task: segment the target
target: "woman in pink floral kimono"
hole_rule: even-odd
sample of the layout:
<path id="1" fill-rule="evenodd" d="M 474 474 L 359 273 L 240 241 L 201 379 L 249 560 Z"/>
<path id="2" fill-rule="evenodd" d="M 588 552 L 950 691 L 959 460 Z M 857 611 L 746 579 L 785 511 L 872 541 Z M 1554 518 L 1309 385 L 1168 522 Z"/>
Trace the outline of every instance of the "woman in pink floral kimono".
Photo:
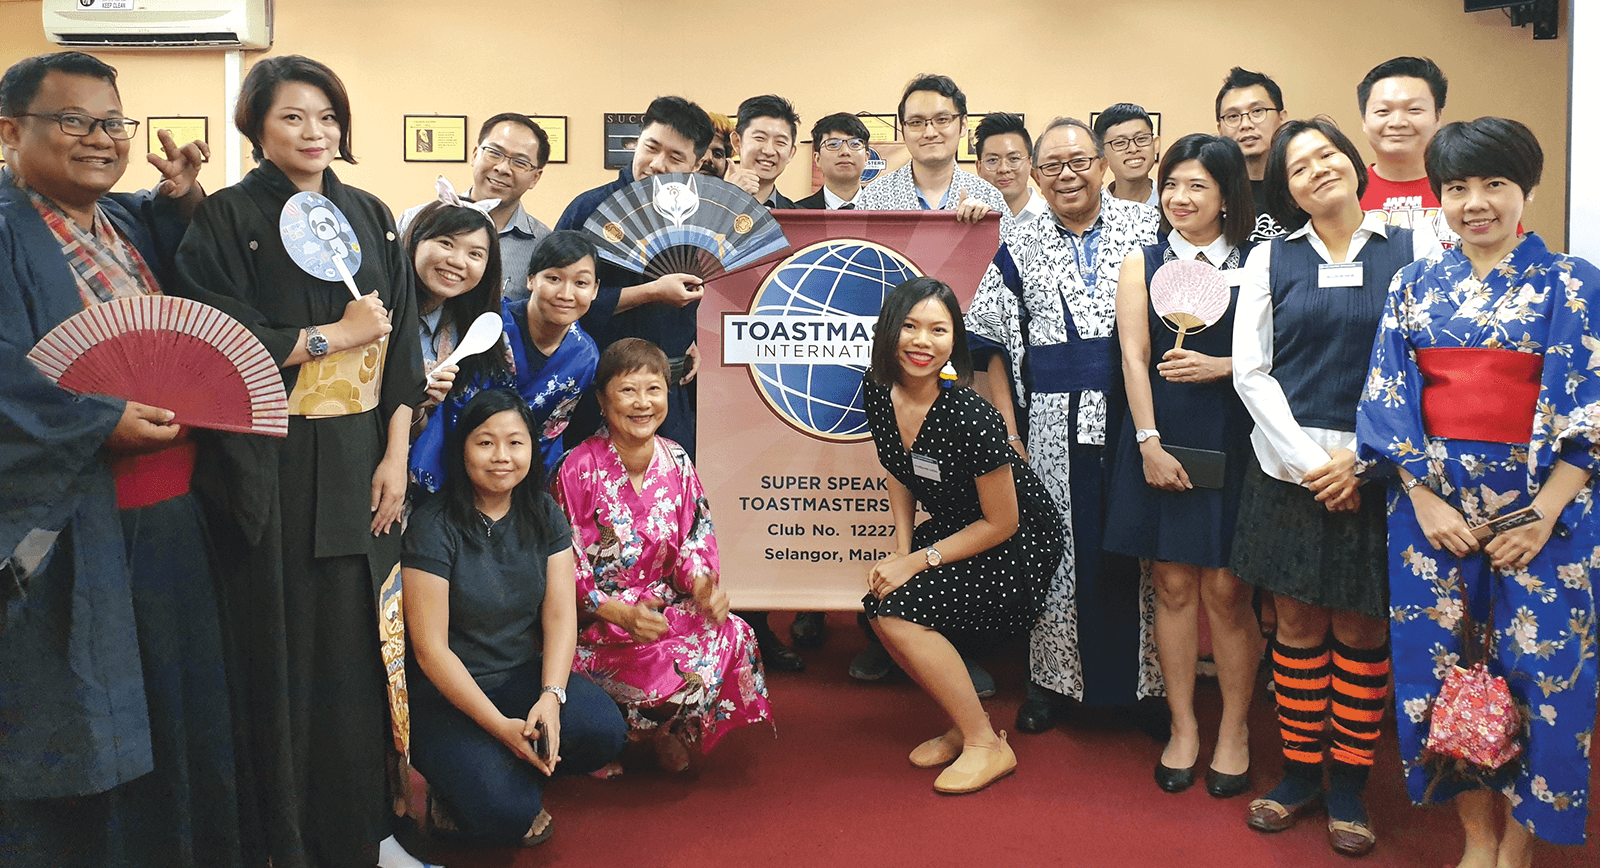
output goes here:
<path id="1" fill-rule="evenodd" d="M 705 497 L 692 464 L 680 445 L 655 435 L 667 412 L 668 361 L 662 351 L 645 340 L 627 339 L 610 346 L 601 357 L 594 382 L 607 428 L 569 452 L 555 474 L 554 493 L 572 523 L 579 605 L 590 621 L 579 636 L 574 670 L 589 674 L 624 710 L 633 740 L 653 739 L 664 769 L 682 771 L 689 766 L 696 743 L 706 752 L 729 730 L 772 717 L 753 629 L 729 611 L 728 599 L 718 584 L 718 554 Z"/>

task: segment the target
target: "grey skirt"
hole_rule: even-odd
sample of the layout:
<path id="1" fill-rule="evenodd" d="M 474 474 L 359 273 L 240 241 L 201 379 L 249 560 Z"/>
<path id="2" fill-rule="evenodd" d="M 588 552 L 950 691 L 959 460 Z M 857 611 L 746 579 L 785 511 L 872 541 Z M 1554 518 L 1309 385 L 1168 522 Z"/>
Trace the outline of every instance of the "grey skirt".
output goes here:
<path id="1" fill-rule="evenodd" d="M 1243 484 L 1232 554 L 1232 569 L 1242 580 L 1264 590 L 1327 609 L 1352 611 L 1378 618 L 1388 618 L 1387 539 L 1384 483 L 1372 482 L 1361 485 L 1361 506 L 1357 513 L 1330 513 L 1305 487 L 1271 478 L 1253 458 Z"/>

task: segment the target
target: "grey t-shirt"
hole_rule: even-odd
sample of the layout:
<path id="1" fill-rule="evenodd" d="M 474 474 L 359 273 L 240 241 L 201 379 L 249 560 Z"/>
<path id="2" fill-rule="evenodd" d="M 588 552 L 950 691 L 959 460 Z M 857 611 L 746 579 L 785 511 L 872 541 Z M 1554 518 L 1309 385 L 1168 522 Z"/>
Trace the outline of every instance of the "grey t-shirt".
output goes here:
<path id="1" fill-rule="evenodd" d="M 539 528 L 518 528 L 511 515 L 490 523 L 479 512 L 470 526 L 463 527 L 451 520 L 443 493 L 429 498 L 411 516 L 404 538 L 401 565 L 436 575 L 449 581 L 449 614 L 448 645 L 483 689 L 498 686 L 515 669 L 539 658 L 542 648 L 542 609 L 546 588 L 547 559 L 571 546 L 571 529 L 560 508 L 548 494 L 540 492 L 546 518 Z"/>

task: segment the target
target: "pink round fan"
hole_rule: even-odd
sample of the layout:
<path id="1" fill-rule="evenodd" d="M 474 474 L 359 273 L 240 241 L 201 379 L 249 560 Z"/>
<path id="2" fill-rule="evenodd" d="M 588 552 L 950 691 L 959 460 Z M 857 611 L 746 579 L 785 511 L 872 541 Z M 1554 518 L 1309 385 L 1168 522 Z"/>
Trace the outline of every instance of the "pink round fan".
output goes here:
<path id="1" fill-rule="evenodd" d="M 29 351 L 28 358 L 44 375 L 71 392 L 105 395 L 173 410 L 175 423 L 202 428 L 285 437 L 288 429 L 287 398 L 280 369 L 261 342 L 241 324 L 217 309 L 191 300 L 166 296 L 139 296 L 97 304 L 62 322 Z"/>
<path id="2" fill-rule="evenodd" d="M 1168 326 L 1178 334 L 1174 348 L 1181 349 L 1186 334 L 1200 331 L 1218 322 L 1225 314 L 1231 301 L 1231 293 L 1224 275 L 1214 266 L 1192 260 L 1175 260 L 1160 267 L 1150 282 L 1149 291 L 1152 306 Z"/>

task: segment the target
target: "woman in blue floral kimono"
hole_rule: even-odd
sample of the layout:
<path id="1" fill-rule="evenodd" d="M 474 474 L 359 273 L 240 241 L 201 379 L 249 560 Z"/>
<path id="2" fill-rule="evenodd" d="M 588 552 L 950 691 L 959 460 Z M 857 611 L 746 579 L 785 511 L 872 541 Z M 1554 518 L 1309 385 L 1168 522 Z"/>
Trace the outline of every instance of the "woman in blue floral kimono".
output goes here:
<path id="1" fill-rule="evenodd" d="M 1597 699 L 1595 605 L 1591 578 L 1600 526 L 1592 511 L 1600 404 L 1600 344 L 1592 321 L 1600 272 L 1583 260 L 1550 252 L 1538 235 L 1519 233 L 1523 206 L 1540 177 L 1543 155 L 1531 131 L 1513 120 L 1485 118 L 1442 128 L 1426 150 L 1428 177 L 1461 244 L 1436 263 L 1417 262 L 1396 275 L 1357 420 L 1361 458 L 1391 473 L 1389 521 L 1393 661 L 1400 741 L 1411 797 L 1455 798 L 1467 839 L 1461 866 L 1529 865 L 1532 835 L 1562 844 L 1582 844 L 1589 796 L 1589 753 Z M 1497 772 L 1460 773 L 1423 756 L 1433 702 L 1452 666 L 1471 664 L 1489 642 L 1488 667 L 1505 678 L 1523 714 L 1522 755 Z M 1498 535 L 1481 547 L 1469 528 L 1532 504 L 1544 518 Z M 1493 634 L 1463 637 L 1463 593 L 1470 602 L 1472 622 Z"/>

